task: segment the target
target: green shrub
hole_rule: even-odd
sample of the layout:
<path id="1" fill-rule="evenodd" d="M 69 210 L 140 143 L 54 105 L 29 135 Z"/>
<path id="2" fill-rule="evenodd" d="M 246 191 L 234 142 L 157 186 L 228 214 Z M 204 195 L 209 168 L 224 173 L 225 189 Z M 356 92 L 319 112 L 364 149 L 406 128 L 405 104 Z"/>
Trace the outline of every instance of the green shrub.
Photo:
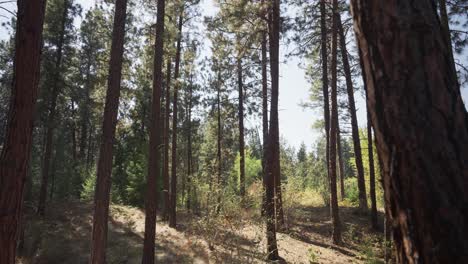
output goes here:
<path id="1" fill-rule="evenodd" d="M 345 196 L 345 200 L 350 204 L 354 206 L 357 206 L 359 203 L 359 193 L 358 189 L 357 178 L 348 178 L 346 179 L 345 180 L 345 189 L 346 191 Z"/>

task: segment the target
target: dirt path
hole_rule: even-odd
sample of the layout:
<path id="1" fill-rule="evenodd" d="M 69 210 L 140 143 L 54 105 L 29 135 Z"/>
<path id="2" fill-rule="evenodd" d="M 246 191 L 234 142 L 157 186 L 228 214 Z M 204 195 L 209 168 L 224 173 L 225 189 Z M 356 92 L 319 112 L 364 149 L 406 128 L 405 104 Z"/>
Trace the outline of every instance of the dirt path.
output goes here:
<path id="1" fill-rule="evenodd" d="M 176 230 L 158 221 L 157 228 L 157 245 L 156 252 L 158 263 L 263 263 L 265 244 L 262 225 L 257 221 L 248 221 L 227 218 L 211 219 L 180 213 L 180 224 Z M 364 227 L 368 224 L 365 217 L 353 214 L 353 208 L 341 208 L 341 214 L 344 225 L 343 246 L 335 246 L 330 243 L 331 226 L 328 215 L 328 208 L 298 208 L 287 218 L 288 230 L 278 234 L 278 242 L 279 252 L 285 263 L 379 263 L 381 252 L 378 238 L 382 235 Z M 31 216 L 27 215 L 24 256 L 19 263 L 45 263 L 49 264 L 60 263 L 87 263 L 89 255 L 92 212 L 92 205 L 78 202 L 70 202 L 62 205 L 54 205 L 49 211 L 45 219 L 31 221 Z M 144 213 L 139 209 L 122 206 L 112 206 L 109 230 L 107 263 L 140 263 L 144 228 Z"/>

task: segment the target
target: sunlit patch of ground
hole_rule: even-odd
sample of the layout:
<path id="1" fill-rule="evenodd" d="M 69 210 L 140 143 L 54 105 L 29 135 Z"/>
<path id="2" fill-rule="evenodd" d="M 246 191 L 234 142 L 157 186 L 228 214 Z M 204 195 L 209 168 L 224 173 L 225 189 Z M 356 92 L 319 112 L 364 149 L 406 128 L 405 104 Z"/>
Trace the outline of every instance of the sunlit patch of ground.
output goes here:
<path id="1" fill-rule="evenodd" d="M 241 217 L 224 217 L 212 218 L 204 216 L 196 217 L 191 214 L 180 212 L 178 230 L 170 228 L 164 223 L 157 221 L 156 255 L 158 263 L 264 263 L 265 241 L 263 227 L 260 221 Z M 356 213 L 354 208 L 340 208 L 340 213 L 343 224 L 343 245 L 339 246 L 332 245 L 330 241 L 331 227 L 328 208 L 304 206 L 290 211 L 287 216 L 287 228 L 277 235 L 280 256 L 288 263 L 380 263 L 382 254 L 381 245 L 382 234 L 368 228 L 369 222 L 368 217 Z M 49 264 L 60 263 L 88 263 L 92 222 L 92 204 L 75 201 L 51 205 L 45 218 L 41 219 L 32 214 L 32 210 L 28 210 L 26 217 L 25 245 L 20 263 L 45 263 Z M 113 205 L 110 212 L 107 262 L 112 263 L 141 263 L 144 226 L 144 212 L 140 209 L 123 206 Z"/>

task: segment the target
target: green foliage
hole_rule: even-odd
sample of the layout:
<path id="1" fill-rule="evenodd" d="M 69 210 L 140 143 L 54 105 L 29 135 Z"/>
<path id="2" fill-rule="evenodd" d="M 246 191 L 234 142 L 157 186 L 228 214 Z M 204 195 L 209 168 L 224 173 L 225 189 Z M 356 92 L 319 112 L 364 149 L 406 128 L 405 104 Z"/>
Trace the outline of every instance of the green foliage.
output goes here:
<path id="1" fill-rule="evenodd" d="M 345 179 L 345 191 L 346 189 L 345 195 L 346 193 L 345 199 L 347 202 L 353 206 L 358 206 L 359 202 L 359 192 L 358 187 L 357 178 L 347 178 L 349 179 Z"/>
<path id="2" fill-rule="evenodd" d="M 246 149 L 245 154 L 245 182 L 246 186 L 250 186 L 252 184 L 257 180 L 261 179 L 262 167 L 261 160 L 256 158 L 252 156 L 252 152 L 250 149 Z M 239 186 L 240 180 L 240 156 L 238 153 L 233 167 L 233 176 L 238 179 L 237 180 L 237 186 Z"/>
<path id="3" fill-rule="evenodd" d="M 314 249 L 312 247 L 308 249 L 308 252 L 309 264 L 317 264 L 318 262 L 318 257 Z"/>
<path id="4" fill-rule="evenodd" d="M 94 195 L 96 183 L 96 175 L 94 172 L 96 170 L 93 170 L 93 173 L 92 173 L 87 177 L 84 180 L 82 188 L 81 195 L 80 195 L 82 199 L 90 201 L 94 198 Z"/>

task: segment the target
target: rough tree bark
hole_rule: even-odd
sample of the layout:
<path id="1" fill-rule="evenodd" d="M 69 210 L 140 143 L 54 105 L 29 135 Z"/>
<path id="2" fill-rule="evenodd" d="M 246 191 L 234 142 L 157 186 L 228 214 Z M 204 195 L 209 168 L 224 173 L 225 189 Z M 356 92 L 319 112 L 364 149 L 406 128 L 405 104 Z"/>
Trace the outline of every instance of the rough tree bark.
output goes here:
<path id="1" fill-rule="evenodd" d="M 351 0 L 353 17 L 360 50 L 362 54 L 367 86 L 368 102 L 375 134 L 378 153 L 383 162 L 385 198 L 389 208 L 393 229 L 397 263 L 468 263 L 468 209 L 468 121 L 450 54 L 450 48 L 444 36 L 443 27 L 438 19 L 436 7 L 432 0 L 405 0 L 385 1 Z"/>
<path id="2" fill-rule="evenodd" d="M 178 31 L 176 52 L 175 65 L 174 79 L 173 104 L 172 133 L 172 149 L 171 153 L 172 157 L 171 175 L 170 204 L 169 222 L 169 226 L 176 229 L 177 194 L 177 140 L 178 106 L 178 90 L 180 86 L 178 78 L 179 78 L 181 51 L 182 31 L 184 15 L 184 9 L 185 8 L 181 7 L 178 24 Z"/>
<path id="3" fill-rule="evenodd" d="M 164 142 L 164 150 L 163 185 L 163 193 L 164 205 L 162 215 L 164 221 L 168 221 L 169 217 L 170 200 L 169 185 L 170 180 L 169 179 L 169 145 L 170 111 L 170 93 L 171 73 L 172 65 L 171 58 L 167 58 L 166 86 L 165 105 L 165 111 Z"/>
<path id="4" fill-rule="evenodd" d="M 61 75 L 61 71 L 63 52 L 63 48 L 65 37 L 65 30 L 68 13 L 69 4 L 68 0 L 63 1 L 63 11 L 61 20 L 60 37 L 58 42 L 55 60 L 54 73 L 51 91 L 52 93 L 50 98 L 46 123 L 46 132 L 45 141 L 46 139 L 41 175 L 41 182 L 38 205 L 37 212 L 40 215 L 44 215 L 47 196 L 48 180 L 49 178 L 51 161 L 53 149 L 53 143 L 56 121 L 56 107 L 59 93 L 62 84 L 59 84 Z"/>
<path id="5" fill-rule="evenodd" d="M 97 171 L 97 175 L 94 202 L 94 210 L 92 238 L 91 263 L 99 264 L 106 263 L 107 229 L 111 182 L 111 178 L 113 155 L 113 150 L 115 138 L 121 83 L 123 55 L 124 49 L 127 0 L 117 0 L 115 4 L 115 10 L 110 61 L 109 66 L 108 87 L 106 97 L 103 122 L 101 143 Z"/>
<path id="6" fill-rule="evenodd" d="M 337 188 L 336 180 L 337 180 L 336 148 L 337 134 L 336 132 L 338 123 L 337 85 L 337 51 L 338 17 L 338 7 L 337 0 L 333 0 L 333 10 L 332 43 L 331 74 L 331 119 L 329 136 L 330 134 L 330 158 L 329 162 L 330 184 L 330 193 L 331 215 L 333 227 L 332 240 L 334 244 L 341 244 L 341 229 L 338 209 Z"/>
<path id="7" fill-rule="evenodd" d="M 32 143 L 32 136 L 35 104 L 37 99 L 40 74 L 40 65 L 42 34 L 46 1 L 42 0 L 33 1 L 17 0 L 17 18 L 15 44 L 14 72 L 12 88 L 12 94 L 5 140 L 0 159 L 0 263 L 13 264 L 15 263 L 18 230 L 21 217 L 24 184 L 27 174 Z"/>
<path id="8" fill-rule="evenodd" d="M 270 64 L 271 87 L 270 121 L 267 145 L 268 149 L 267 162 L 267 167 L 266 202 L 267 228 L 267 259 L 270 261 L 277 261 L 279 258 L 276 239 L 276 233 L 278 214 L 278 209 L 282 210 L 280 202 L 279 191 L 281 187 L 277 185 L 280 179 L 279 141 L 278 103 L 279 91 L 279 50 L 280 28 L 280 0 L 270 0 L 269 24 Z"/>
<path id="9" fill-rule="evenodd" d="M 362 152 L 359 133 L 359 128 L 357 119 L 355 102 L 354 95 L 354 90 L 351 72 L 346 44 L 345 36 L 341 20 L 341 15 L 337 12 L 337 24 L 340 43 L 340 47 L 342 58 L 343 67 L 345 75 L 346 84 L 347 90 L 349 107 L 349 111 L 351 118 L 352 135 L 354 151 L 357 171 L 357 176 L 359 196 L 359 208 L 362 210 L 367 210 L 367 200 L 365 183 L 364 170 L 362 158 Z"/>
<path id="10" fill-rule="evenodd" d="M 161 155 L 160 151 L 161 139 L 160 123 L 158 119 L 160 118 L 160 102 L 162 83 L 163 44 L 165 9 L 165 0 L 158 0 L 157 7 L 156 36 L 154 50 L 153 88 L 152 105 L 152 118 L 150 128 L 150 142 L 148 166 L 147 184 L 145 206 L 146 215 L 145 220 L 145 229 L 142 264 L 154 264 L 155 246 L 156 218 L 157 201 L 156 184 L 158 175 L 160 172 L 160 161 Z"/>
<path id="11" fill-rule="evenodd" d="M 244 130 L 244 103 L 243 80 L 243 76 L 242 61 L 240 53 L 237 60 L 238 88 L 238 111 L 239 133 L 239 141 L 240 163 L 240 193 L 241 197 L 245 197 L 245 153 Z"/>

